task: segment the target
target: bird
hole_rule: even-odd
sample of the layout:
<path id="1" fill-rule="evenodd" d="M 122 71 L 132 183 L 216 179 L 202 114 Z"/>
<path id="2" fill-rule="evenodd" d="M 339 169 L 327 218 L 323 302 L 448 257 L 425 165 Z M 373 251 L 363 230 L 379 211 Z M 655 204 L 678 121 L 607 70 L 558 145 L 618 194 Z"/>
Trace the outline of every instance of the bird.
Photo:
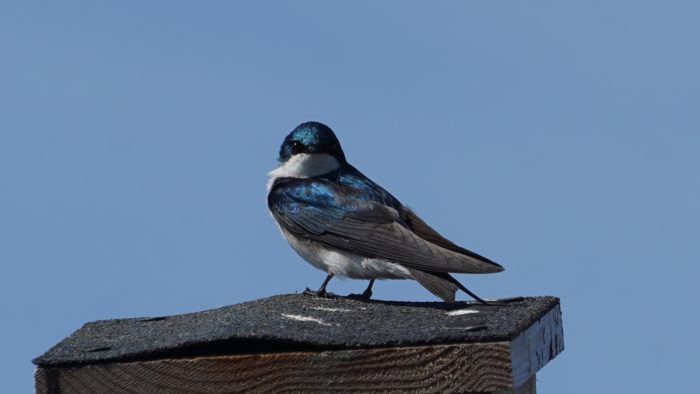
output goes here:
<path id="1" fill-rule="evenodd" d="M 267 194 L 268 208 L 283 236 L 294 250 L 306 261 L 327 274 L 320 288 L 314 292 L 307 287 L 305 293 L 329 297 L 326 287 L 333 276 L 369 280 L 369 285 L 359 297 L 368 301 L 372 295 L 372 287 L 376 279 L 413 279 L 444 302 L 455 302 L 456 290 L 462 290 L 478 302 L 487 303 L 456 280 L 450 273 L 496 273 L 505 270 L 500 264 L 449 241 L 390 193 L 359 171 L 347 161 L 338 139 L 329 126 L 319 122 L 311 121 L 300 124 L 288 134 L 281 145 L 278 158 L 279 166 L 268 173 Z"/>

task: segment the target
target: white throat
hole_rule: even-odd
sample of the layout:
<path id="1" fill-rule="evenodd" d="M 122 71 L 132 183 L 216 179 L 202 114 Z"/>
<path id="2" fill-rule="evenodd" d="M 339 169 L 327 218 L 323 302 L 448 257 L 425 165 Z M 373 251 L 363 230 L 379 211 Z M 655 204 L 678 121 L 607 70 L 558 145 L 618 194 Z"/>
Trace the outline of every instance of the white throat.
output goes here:
<path id="1" fill-rule="evenodd" d="M 305 178 L 319 176 L 333 171 L 338 169 L 340 165 L 336 158 L 328 154 L 312 154 L 303 153 L 294 155 L 277 168 L 269 172 L 268 176 L 272 178 L 268 181 L 268 191 L 276 178 L 286 177 L 297 178 Z"/>

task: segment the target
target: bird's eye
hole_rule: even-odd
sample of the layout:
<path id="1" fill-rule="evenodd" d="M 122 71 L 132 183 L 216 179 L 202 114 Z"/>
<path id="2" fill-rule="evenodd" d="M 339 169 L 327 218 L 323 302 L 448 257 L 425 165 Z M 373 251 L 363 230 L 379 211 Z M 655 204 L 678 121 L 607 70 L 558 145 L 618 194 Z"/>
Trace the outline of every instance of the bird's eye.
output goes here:
<path id="1" fill-rule="evenodd" d="M 298 141 L 293 141 L 291 145 L 291 148 L 292 154 L 296 154 L 302 152 L 304 148 L 303 144 Z"/>

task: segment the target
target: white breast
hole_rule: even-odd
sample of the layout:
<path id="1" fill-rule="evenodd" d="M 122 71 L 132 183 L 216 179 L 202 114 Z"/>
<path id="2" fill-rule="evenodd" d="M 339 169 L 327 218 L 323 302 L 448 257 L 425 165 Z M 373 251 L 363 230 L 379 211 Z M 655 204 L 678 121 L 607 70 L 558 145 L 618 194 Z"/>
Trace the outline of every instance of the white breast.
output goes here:
<path id="1" fill-rule="evenodd" d="M 320 270 L 342 277 L 347 277 L 355 279 L 411 279 L 409 271 L 401 265 L 384 260 L 368 258 L 348 252 L 333 248 L 327 247 L 317 242 L 304 239 L 297 237 L 281 228 L 280 229 L 282 234 L 292 247 L 301 257 Z"/>
<path id="2" fill-rule="evenodd" d="M 297 178 L 306 178 L 313 177 L 329 173 L 338 169 L 340 165 L 335 157 L 327 154 L 309 154 L 304 153 L 294 155 L 277 168 L 267 173 L 270 178 L 268 181 L 267 190 L 269 191 L 276 178 L 286 177 Z"/>

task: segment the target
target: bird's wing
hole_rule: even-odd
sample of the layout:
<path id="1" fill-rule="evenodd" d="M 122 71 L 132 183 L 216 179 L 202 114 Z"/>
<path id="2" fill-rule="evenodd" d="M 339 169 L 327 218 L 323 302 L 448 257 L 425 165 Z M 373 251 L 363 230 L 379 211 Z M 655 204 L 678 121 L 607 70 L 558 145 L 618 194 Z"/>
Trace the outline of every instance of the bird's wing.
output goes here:
<path id="1" fill-rule="evenodd" d="M 460 246 L 452 242 L 441 235 L 424 221 L 414 212 L 410 209 L 406 208 L 404 212 L 406 221 L 411 229 L 415 234 L 428 241 L 439 246 L 454 252 L 468 256 L 497 266 L 502 268 L 499 264 L 489 259 Z"/>
<path id="2" fill-rule="evenodd" d="M 373 201 L 387 205 L 398 209 L 401 218 L 401 222 L 418 236 L 432 243 L 451 251 L 471 257 L 495 265 L 494 269 L 498 267 L 503 268 L 495 262 L 469 250 L 455 244 L 444 237 L 426 223 L 414 212 L 410 209 L 404 206 L 390 193 L 367 177 L 354 167 L 350 166 L 349 171 L 344 172 L 339 179 L 339 183 L 357 189 L 361 190 L 363 195 L 368 194 Z"/>
<path id="3" fill-rule="evenodd" d="M 320 242 L 326 245 L 363 256 L 382 259 L 397 263 L 413 269 L 438 272 L 482 273 L 501 272 L 502 268 L 496 264 L 446 249 L 418 236 L 399 222 L 399 214 L 395 209 L 366 199 L 354 190 L 322 179 L 297 179 L 275 184 L 271 190 L 268 199 L 269 208 L 278 223 L 286 230 L 301 237 Z"/>

